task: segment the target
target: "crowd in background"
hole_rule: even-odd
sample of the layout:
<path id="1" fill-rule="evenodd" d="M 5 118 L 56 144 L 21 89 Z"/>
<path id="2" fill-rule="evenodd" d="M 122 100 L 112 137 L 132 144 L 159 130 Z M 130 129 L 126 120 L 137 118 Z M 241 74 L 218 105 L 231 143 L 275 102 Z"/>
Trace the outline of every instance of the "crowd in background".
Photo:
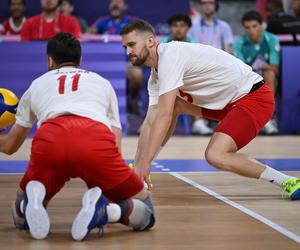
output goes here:
<path id="1" fill-rule="evenodd" d="M 265 0 L 257 1 L 257 10 L 251 10 L 243 14 L 241 24 L 244 29 L 244 34 L 235 38 L 229 23 L 216 17 L 220 7 L 218 0 L 194 0 L 192 6 L 197 7 L 192 9 L 190 15 L 183 13 L 175 13 L 166 19 L 170 29 L 170 36 L 162 38 L 161 42 L 182 41 L 186 42 L 207 44 L 223 50 L 234 55 L 252 67 L 254 71 L 262 75 L 267 83 L 271 88 L 275 97 L 280 77 L 280 42 L 275 34 L 292 34 L 297 39 L 296 33 L 300 33 L 300 0 Z M 22 41 L 45 40 L 62 31 L 70 33 L 80 39 L 83 34 L 102 34 L 117 35 L 126 24 L 138 17 L 127 16 L 128 5 L 125 0 L 109 0 L 108 15 L 97 19 L 90 27 L 83 17 L 73 16 L 75 8 L 72 0 L 40 0 L 42 12 L 34 17 L 25 17 L 26 0 L 8 0 L 8 6 L 11 16 L 0 25 L 0 35 L 20 35 Z M 141 109 L 142 98 L 140 94 L 144 83 L 144 68 L 133 66 L 128 63 L 127 70 L 127 86 L 128 112 L 136 116 L 143 116 Z M 192 120 L 191 131 L 196 134 L 208 135 L 213 133 L 214 123 L 195 116 Z M 276 116 L 266 125 L 263 132 L 267 134 L 278 134 Z"/>

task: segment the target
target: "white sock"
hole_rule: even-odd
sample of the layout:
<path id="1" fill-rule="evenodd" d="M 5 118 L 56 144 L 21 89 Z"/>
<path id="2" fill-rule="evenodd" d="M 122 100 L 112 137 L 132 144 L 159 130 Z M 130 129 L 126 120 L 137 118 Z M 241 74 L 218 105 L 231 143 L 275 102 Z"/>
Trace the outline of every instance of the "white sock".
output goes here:
<path id="1" fill-rule="evenodd" d="M 262 173 L 260 177 L 260 179 L 262 179 L 272 183 L 274 182 L 276 185 L 281 186 L 282 186 L 282 183 L 288 179 L 292 177 L 287 175 L 286 175 L 266 165 L 266 168 Z"/>
<path id="2" fill-rule="evenodd" d="M 121 216 L 121 209 L 119 205 L 110 203 L 107 207 L 108 221 L 111 223 L 115 223 L 119 221 Z"/>
<path id="3" fill-rule="evenodd" d="M 24 208 L 24 200 L 21 200 L 20 205 L 20 210 L 23 215 L 24 213 L 25 212 L 23 208 Z"/>

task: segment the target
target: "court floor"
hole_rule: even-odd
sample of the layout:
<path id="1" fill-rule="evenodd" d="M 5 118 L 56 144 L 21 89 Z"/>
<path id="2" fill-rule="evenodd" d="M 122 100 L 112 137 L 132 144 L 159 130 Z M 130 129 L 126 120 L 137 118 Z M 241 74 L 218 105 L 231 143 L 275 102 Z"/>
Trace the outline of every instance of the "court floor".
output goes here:
<path id="1" fill-rule="evenodd" d="M 10 214 L 10 205 L 15 196 L 15 191 L 22 174 L 25 170 L 30 150 L 30 140 L 26 141 L 19 153 L 9 157 L 0 154 L 0 249 L 131 249 L 244 249 L 284 250 L 291 249 L 300 249 L 300 201 L 293 202 L 284 197 L 280 189 L 274 185 L 262 181 L 249 179 L 232 174 L 217 171 L 206 163 L 203 158 L 205 147 L 208 142 L 208 137 L 175 137 L 168 143 L 152 166 L 153 172 L 152 177 L 154 186 L 153 195 L 157 216 L 157 223 L 154 229 L 150 231 L 137 233 L 124 226 L 116 224 L 107 226 L 103 238 L 99 239 L 96 232 L 92 233 L 87 240 L 80 242 L 72 241 L 70 233 L 72 221 L 80 208 L 82 194 L 85 190 L 84 184 L 79 180 L 73 180 L 66 184 L 65 188 L 52 201 L 48 209 L 51 222 L 50 234 L 47 239 L 42 241 L 32 240 L 26 232 L 19 231 L 14 228 Z M 300 137 L 286 136 L 278 137 L 258 137 L 242 151 L 260 159 L 271 166 L 292 175 L 300 177 Z M 126 159 L 132 159 L 137 145 L 137 137 L 129 137 L 124 139 L 123 146 L 124 155 Z"/>

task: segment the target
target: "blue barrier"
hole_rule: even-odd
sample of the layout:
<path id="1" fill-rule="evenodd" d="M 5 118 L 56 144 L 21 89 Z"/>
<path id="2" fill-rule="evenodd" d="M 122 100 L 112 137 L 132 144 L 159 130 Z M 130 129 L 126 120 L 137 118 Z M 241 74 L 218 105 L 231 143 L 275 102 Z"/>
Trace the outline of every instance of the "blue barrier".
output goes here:
<path id="1" fill-rule="evenodd" d="M 300 47 L 292 46 L 282 47 L 282 89 L 281 108 L 280 131 L 282 133 L 295 133 L 300 131 L 300 79 L 299 74 L 300 70 Z"/>

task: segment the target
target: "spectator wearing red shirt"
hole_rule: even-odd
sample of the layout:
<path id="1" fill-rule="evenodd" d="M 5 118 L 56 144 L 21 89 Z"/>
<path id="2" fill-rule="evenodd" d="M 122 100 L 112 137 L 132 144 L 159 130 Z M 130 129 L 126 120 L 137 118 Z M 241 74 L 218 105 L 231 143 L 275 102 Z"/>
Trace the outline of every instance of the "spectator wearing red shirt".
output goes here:
<path id="1" fill-rule="evenodd" d="M 0 29 L 0 34 L 5 35 L 18 35 L 20 34 L 26 19 L 24 16 L 25 8 L 25 0 L 8 0 L 11 17 L 3 22 Z"/>
<path id="2" fill-rule="evenodd" d="M 41 0 L 41 5 L 43 12 L 40 14 L 32 17 L 28 19 L 25 23 L 21 33 L 21 41 L 44 40 L 49 40 L 55 35 L 61 32 L 66 32 L 71 34 L 77 38 L 80 38 L 81 34 L 79 22 L 74 17 L 61 14 L 59 10 L 60 2 L 59 0 Z"/>

